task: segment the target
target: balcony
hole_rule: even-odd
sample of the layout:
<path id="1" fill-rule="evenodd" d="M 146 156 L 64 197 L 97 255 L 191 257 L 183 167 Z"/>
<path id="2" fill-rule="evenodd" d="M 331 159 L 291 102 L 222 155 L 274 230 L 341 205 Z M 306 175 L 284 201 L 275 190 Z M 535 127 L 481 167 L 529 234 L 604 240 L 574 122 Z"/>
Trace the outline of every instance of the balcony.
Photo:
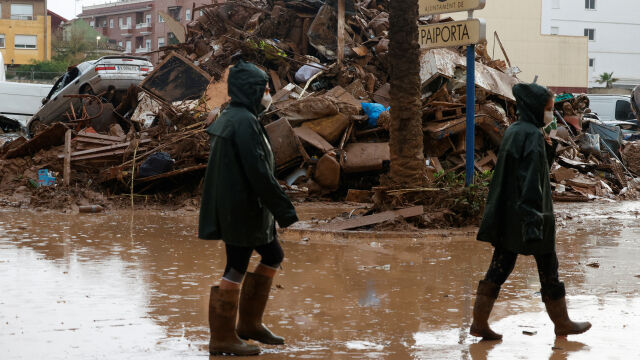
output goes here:
<path id="1" fill-rule="evenodd" d="M 152 27 L 151 23 L 145 23 L 147 22 L 143 23 L 136 24 L 136 29 L 150 29 Z"/>
<path id="2" fill-rule="evenodd" d="M 143 47 L 145 48 L 137 48 L 135 52 L 136 54 L 147 53 L 151 51 L 151 49 L 149 48 Z"/>

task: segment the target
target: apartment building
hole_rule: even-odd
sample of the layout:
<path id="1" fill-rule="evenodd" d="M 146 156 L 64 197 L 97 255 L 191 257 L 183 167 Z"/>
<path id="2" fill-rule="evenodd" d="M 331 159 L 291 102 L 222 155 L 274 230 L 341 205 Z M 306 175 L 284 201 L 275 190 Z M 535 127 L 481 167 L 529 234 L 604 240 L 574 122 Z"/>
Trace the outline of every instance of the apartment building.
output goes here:
<path id="1" fill-rule="evenodd" d="M 0 0 L 0 49 L 6 65 L 17 65 L 28 64 L 35 60 L 40 61 L 49 60 L 51 56 L 51 34 L 50 17 L 46 15 L 45 4 L 45 0 Z"/>
<path id="2" fill-rule="evenodd" d="M 487 26 L 487 37 L 489 54 L 496 58 L 505 59 L 494 33 L 498 35 L 505 49 L 511 64 L 518 67 L 522 71 L 517 77 L 523 81 L 530 82 L 537 78 L 538 83 L 549 87 L 556 92 L 586 92 L 588 85 L 588 47 L 586 38 L 582 36 L 551 36 L 541 33 L 541 16 L 544 0 L 488 0 L 484 9 L 474 12 L 474 17 L 485 18 Z M 456 13 L 453 18 L 460 20 L 467 18 L 467 13 Z"/>
<path id="3" fill-rule="evenodd" d="M 562 35 L 583 36 L 588 39 L 588 74 L 590 87 L 603 87 L 606 85 L 595 82 L 603 72 L 613 72 L 615 77 L 620 79 L 613 87 L 632 88 L 640 83 L 640 47 L 637 42 L 640 37 L 640 1 L 634 0 L 543 0 L 543 8 L 541 26 L 542 33 L 552 35 Z"/>
<path id="4" fill-rule="evenodd" d="M 93 27 L 112 44 L 120 46 L 126 54 L 140 55 L 157 50 L 161 47 L 177 41 L 165 20 L 160 13 L 165 13 L 184 26 L 199 16 L 201 12 L 193 13 L 195 8 L 202 5 L 211 4 L 212 0 L 120 0 L 103 4 L 90 6 L 83 6 L 82 12 L 78 17 L 89 23 Z M 159 54 L 153 54 L 149 57 L 152 62 L 157 63 Z"/>

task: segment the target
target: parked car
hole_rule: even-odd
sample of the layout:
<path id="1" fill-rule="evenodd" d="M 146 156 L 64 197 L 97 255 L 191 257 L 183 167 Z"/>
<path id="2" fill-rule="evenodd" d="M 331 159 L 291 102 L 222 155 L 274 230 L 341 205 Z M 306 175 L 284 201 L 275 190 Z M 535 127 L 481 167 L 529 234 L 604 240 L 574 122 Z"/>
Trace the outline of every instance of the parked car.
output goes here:
<path id="1" fill-rule="evenodd" d="M 70 104 L 73 104 L 74 108 L 78 108 L 81 103 L 80 99 L 66 97 L 66 95 L 81 94 L 101 94 L 111 89 L 115 93 L 124 94 L 130 86 L 139 84 L 147 74 L 153 70 L 153 65 L 145 58 L 126 56 L 107 56 L 96 60 L 84 62 L 69 68 L 67 72 L 56 81 L 48 95 L 42 101 L 42 106 L 36 114 L 27 122 L 27 128 L 30 135 L 34 135 L 36 128 L 41 125 L 46 125 L 56 121 L 63 121 L 65 112 L 70 111 Z"/>
<path id="2" fill-rule="evenodd" d="M 24 127 L 29 119 L 36 113 L 41 105 L 41 99 L 49 93 L 52 87 L 52 84 L 35 84 L 29 83 L 7 82 L 5 74 L 4 63 L 2 53 L 0 54 L 0 128 L 5 132 L 10 132 L 17 131 Z"/>
<path id="3" fill-rule="evenodd" d="M 587 96 L 590 101 L 590 109 L 597 114 L 599 119 L 603 122 L 620 121 L 637 121 L 637 117 L 632 108 L 631 101 L 631 96 L 627 95 L 602 95 L 588 94 Z"/>

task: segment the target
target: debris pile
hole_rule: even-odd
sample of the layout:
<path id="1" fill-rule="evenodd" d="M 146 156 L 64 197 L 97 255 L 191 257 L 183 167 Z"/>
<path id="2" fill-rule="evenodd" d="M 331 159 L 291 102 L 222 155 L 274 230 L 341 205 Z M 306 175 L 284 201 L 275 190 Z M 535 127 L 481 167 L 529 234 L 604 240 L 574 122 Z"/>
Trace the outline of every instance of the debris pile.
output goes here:
<path id="1" fill-rule="evenodd" d="M 187 26 L 184 42 L 163 47 L 164 58 L 138 87 L 133 87 L 116 106 L 104 99 L 104 94 L 78 95 L 80 107 L 69 109 L 67 120 L 42 129 L 31 139 L 20 138 L 2 147 L 0 192 L 23 186 L 39 188 L 37 170 L 48 169 L 58 174 L 58 184 L 91 190 L 87 198 L 99 193 L 155 196 L 170 200 L 197 197 L 208 158 L 209 140 L 206 129 L 229 103 L 226 84 L 229 68 L 241 58 L 256 64 L 269 75 L 274 106 L 261 118 L 273 146 L 278 178 L 294 200 L 320 198 L 368 203 L 381 194 L 380 179 L 388 171 L 391 154 L 389 146 L 390 96 L 388 46 L 389 13 L 387 1 L 347 1 L 343 49 L 339 49 L 336 3 L 304 0 L 277 1 L 268 5 L 247 0 L 238 0 L 195 8 L 203 14 Z M 474 209 L 468 218 L 478 215 L 483 198 L 460 192 L 467 202 L 451 201 L 451 183 L 459 183 L 459 174 L 465 169 L 466 62 L 463 49 L 423 50 L 420 56 L 420 68 L 425 160 L 432 188 L 394 193 L 399 208 L 420 198 L 441 199 L 439 208 L 427 215 L 414 209 L 399 213 L 422 217 L 425 223 L 463 224 L 456 212 L 445 208 L 467 204 Z M 589 117 L 587 97 L 559 96 L 556 106 L 559 124 L 548 131 L 559 160 L 552 170 L 556 200 L 578 200 L 634 193 L 629 181 L 640 166 L 637 152 L 623 150 L 621 134 Z M 477 46 L 475 167 L 485 184 L 497 160 L 496 154 L 504 132 L 517 118 L 512 86 L 518 82 L 516 68 L 500 60 L 492 60 L 483 44 Z M 452 20 L 429 17 L 420 19 L 422 24 Z M 383 222 L 396 217 L 395 213 L 386 213 Z M 621 161 L 631 164 L 628 171 Z"/>
<path id="2" fill-rule="evenodd" d="M 585 95 L 560 94 L 556 97 L 555 108 L 556 121 L 546 129 L 556 154 L 556 161 L 551 169 L 551 178 L 554 189 L 554 200 L 559 201 L 586 201 L 596 198 L 616 199 L 619 195 L 623 198 L 637 197 L 638 183 L 635 178 L 640 173 L 637 164 L 640 159 L 635 151 L 640 144 L 633 141 L 624 141 L 625 137 L 632 140 L 634 135 L 625 136 L 624 126 L 620 124 L 602 123 L 589 109 L 589 98 Z"/>

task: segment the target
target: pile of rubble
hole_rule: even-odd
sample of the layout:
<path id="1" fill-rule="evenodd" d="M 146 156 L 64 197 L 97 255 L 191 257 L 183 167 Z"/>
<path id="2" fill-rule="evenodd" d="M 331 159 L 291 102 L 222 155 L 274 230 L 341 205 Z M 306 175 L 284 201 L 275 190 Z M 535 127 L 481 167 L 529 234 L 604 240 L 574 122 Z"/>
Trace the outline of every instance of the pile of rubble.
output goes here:
<path id="1" fill-rule="evenodd" d="M 58 175 L 59 183 L 111 194 L 129 194 L 132 199 L 138 194 L 188 194 L 198 197 L 209 150 L 206 130 L 229 102 L 226 85 L 228 70 L 239 58 L 255 63 L 269 74 L 274 106 L 262 118 L 275 154 L 277 175 L 293 199 L 325 198 L 370 203 L 390 163 L 389 134 L 390 113 L 388 41 L 389 17 L 386 0 L 347 1 L 343 51 L 338 51 L 336 5 L 329 2 L 309 0 L 277 1 L 271 5 L 242 0 L 208 5 L 193 9 L 203 14 L 186 28 L 184 43 L 163 47 L 164 58 L 138 87 L 133 87 L 116 107 L 98 96 L 80 95 L 79 109 L 71 110 L 66 121 L 48 127 L 29 140 L 21 138 L 2 147 L 0 192 L 27 185 L 37 188 L 41 169 Z M 556 200 L 574 200 L 632 194 L 630 180 L 640 168 L 637 152 L 623 149 L 607 127 L 589 118 L 586 97 L 564 96 L 556 104 L 559 125 L 548 132 L 556 148 L 559 162 L 552 168 Z M 430 178 L 436 187 L 448 176 L 465 171 L 466 61 L 461 48 L 421 51 L 420 66 L 425 160 Z M 495 167 L 497 150 L 505 130 L 517 117 L 511 86 L 519 82 L 511 65 L 488 56 L 485 45 L 478 45 L 476 69 L 476 170 L 486 174 Z M 430 17 L 419 20 L 424 24 L 451 20 Z M 621 161 L 634 165 L 627 171 Z"/>
<path id="2" fill-rule="evenodd" d="M 636 198 L 638 186 L 637 175 L 640 169 L 636 164 L 640 161 L 640 143 L 635 142 L 637 135 L 632 133 L 625 134 L 624 127 L 601 123 L 589 108 L 589 99 L 586 95 L 575 96 L 568 93 L 556 96 L 555 111 L 556 122 L 546 129 L 556 150 L 556 162 L 551 169 L 551 177 L 554 187 L 554 199 L 558 201 L 586 201 L 596 198 Z"/>

